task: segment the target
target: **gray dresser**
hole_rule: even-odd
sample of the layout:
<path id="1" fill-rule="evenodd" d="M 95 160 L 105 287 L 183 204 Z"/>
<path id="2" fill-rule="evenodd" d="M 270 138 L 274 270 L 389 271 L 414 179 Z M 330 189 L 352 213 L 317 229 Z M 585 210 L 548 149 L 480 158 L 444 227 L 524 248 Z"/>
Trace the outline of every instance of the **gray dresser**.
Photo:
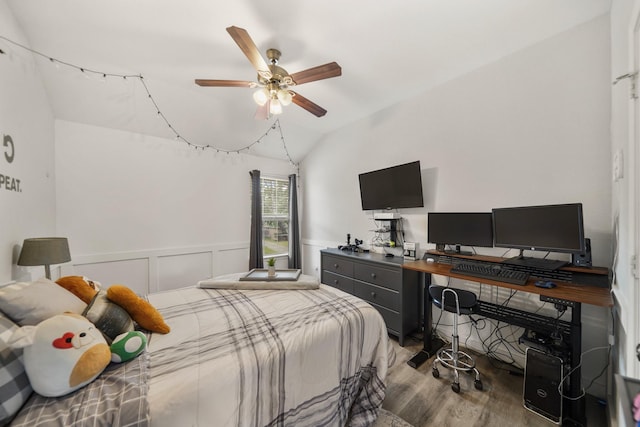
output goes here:
<path id="1" fill-rule="evenodd" d="M 321 251 L 321 282 L 359 297 L 368 302 L 379 311 L 384 319 L 389 333 L 398 337 L 399 345 L 404 347 L 404 338 L 419 327 L 419 319 L 421 295 L 419 283 L 420 273 L 416 271 L 402 269 L 403 257 L 388 258 L 383 255 L 374 253 L 357 253 L 335 249 L 326 249 Z"/>

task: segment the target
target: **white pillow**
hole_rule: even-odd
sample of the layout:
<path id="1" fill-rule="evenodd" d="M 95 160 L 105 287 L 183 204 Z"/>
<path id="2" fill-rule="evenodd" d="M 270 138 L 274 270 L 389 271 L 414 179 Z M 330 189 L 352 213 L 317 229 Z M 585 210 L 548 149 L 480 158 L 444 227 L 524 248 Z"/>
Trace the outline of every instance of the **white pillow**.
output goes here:
<path id="1" fill-rule="evenodd" d="M 22 326 L 29 325 L 36 325 L 43 320 L 68 311 L 81 315 L 87 305 L 72 293 L 46 278 L 42 278 L 34 282 L 20 282 L 0 288 L 0 310 L 16 323 Z"/>

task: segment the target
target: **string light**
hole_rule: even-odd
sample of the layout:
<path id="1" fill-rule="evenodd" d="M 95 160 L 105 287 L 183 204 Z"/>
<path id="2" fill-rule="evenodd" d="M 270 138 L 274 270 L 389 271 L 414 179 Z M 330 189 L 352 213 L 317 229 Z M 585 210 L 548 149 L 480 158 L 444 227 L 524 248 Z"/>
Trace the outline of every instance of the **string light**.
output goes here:
<path id="1" fill-rule="evenodd" d="M 239 154 L 245 150 L 249 151 L 253 146 L 260 143 L 263 139 L 267 137 L 272 130 L 278 129 L 285 153 L 291 165 L 298 166 L 293 161 L 287 149 L 279 120 L 278 118 L 272 123 L 264 134 L 251 143 L 239 149 L 229 150 L 213 146 L 209 144 L 205 145 L 194 144 L 182 136 L 177 132 L 159 107 L 147 85 L 143 75 L 109 73 L 78 66 L 71 63 L 54 58 L 0 35 L 0 39 L 26 50 L 33 54 L 47 59 L 57 68 L 61 65 L 79 70 L 88 79 L 91 75 L 95 75 L 102 81 L 106 81 L 107 78 L 122 78 L 125 82 L 129 78 L 138 80 L 144 88 L 148 98 L 153 105 L 158 115 L 165 123 L 168 128 L 172 131 L 177 142 L 183 141 L 190 148 L 203 150 L 208 149 L 215 150 L 216 154 L 222 152 L 228 154 L 234 153 Z M 0 54 L 5 54 L 4 50 L 0 49 Z"/>

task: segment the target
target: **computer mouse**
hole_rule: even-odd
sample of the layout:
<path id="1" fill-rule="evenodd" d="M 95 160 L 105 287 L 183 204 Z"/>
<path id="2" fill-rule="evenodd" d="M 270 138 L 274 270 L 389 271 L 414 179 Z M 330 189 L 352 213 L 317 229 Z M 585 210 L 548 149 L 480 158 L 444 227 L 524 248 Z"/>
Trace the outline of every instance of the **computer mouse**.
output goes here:
<path id="1" fill-rule="evenodd" d="M 555 282 L 547 281 L 539 280 L 541 281 L 537 281 L 533 284 L 537 287 L 549 289 L 551 288 L 555 288 L 556 286 Z"/>
<path id="2" fill-rule="evenodd" d="M 428 258 L 427 257 L 426 262 L 431 263 L 435 262 L 436 261 L 432 258 Z"/>

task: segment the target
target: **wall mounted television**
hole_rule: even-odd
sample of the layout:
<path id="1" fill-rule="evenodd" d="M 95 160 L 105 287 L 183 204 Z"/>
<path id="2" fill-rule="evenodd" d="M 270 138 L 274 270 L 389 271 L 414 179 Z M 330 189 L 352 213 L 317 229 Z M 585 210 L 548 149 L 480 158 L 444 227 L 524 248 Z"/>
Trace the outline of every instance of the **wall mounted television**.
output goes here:
<path id="1" fill-rule="evenodd" d="M 359 182 L 361 198 L 362 210 L 379 210 L 405 208 L 424 207 L 421 172 L 419 160 L 412 162 L 359 174 Z"/>
<path id="2" fill-rule="evenodd" d="M 493 224 L 491 212 L 428 212 L 427 234 L 428 242 L 438 245 L 455 245 L 455 250 L 444 250 L 448 253 L 466 254 L 470 255 L 472 252 L 462 252 L 459 246 L 466 246 L 493 247 Z"/>
<path id="3" fill-rule="evenodd" d="M 585 249 L 585 241 L 583 219 L 583 209 L 581 203 L 504 208 L 493 208 L 494 234 L 494 246 L 498 247 L 519 249 L 521 253 L 517 257 L 506 260 L 507 264 L 522 265 L 551 270 L 558 268 L 567 263 L 563 261 L 534 258 L 528 258 L 523 255 L 524 250 L 566 253 L 583 253 Z"/>

